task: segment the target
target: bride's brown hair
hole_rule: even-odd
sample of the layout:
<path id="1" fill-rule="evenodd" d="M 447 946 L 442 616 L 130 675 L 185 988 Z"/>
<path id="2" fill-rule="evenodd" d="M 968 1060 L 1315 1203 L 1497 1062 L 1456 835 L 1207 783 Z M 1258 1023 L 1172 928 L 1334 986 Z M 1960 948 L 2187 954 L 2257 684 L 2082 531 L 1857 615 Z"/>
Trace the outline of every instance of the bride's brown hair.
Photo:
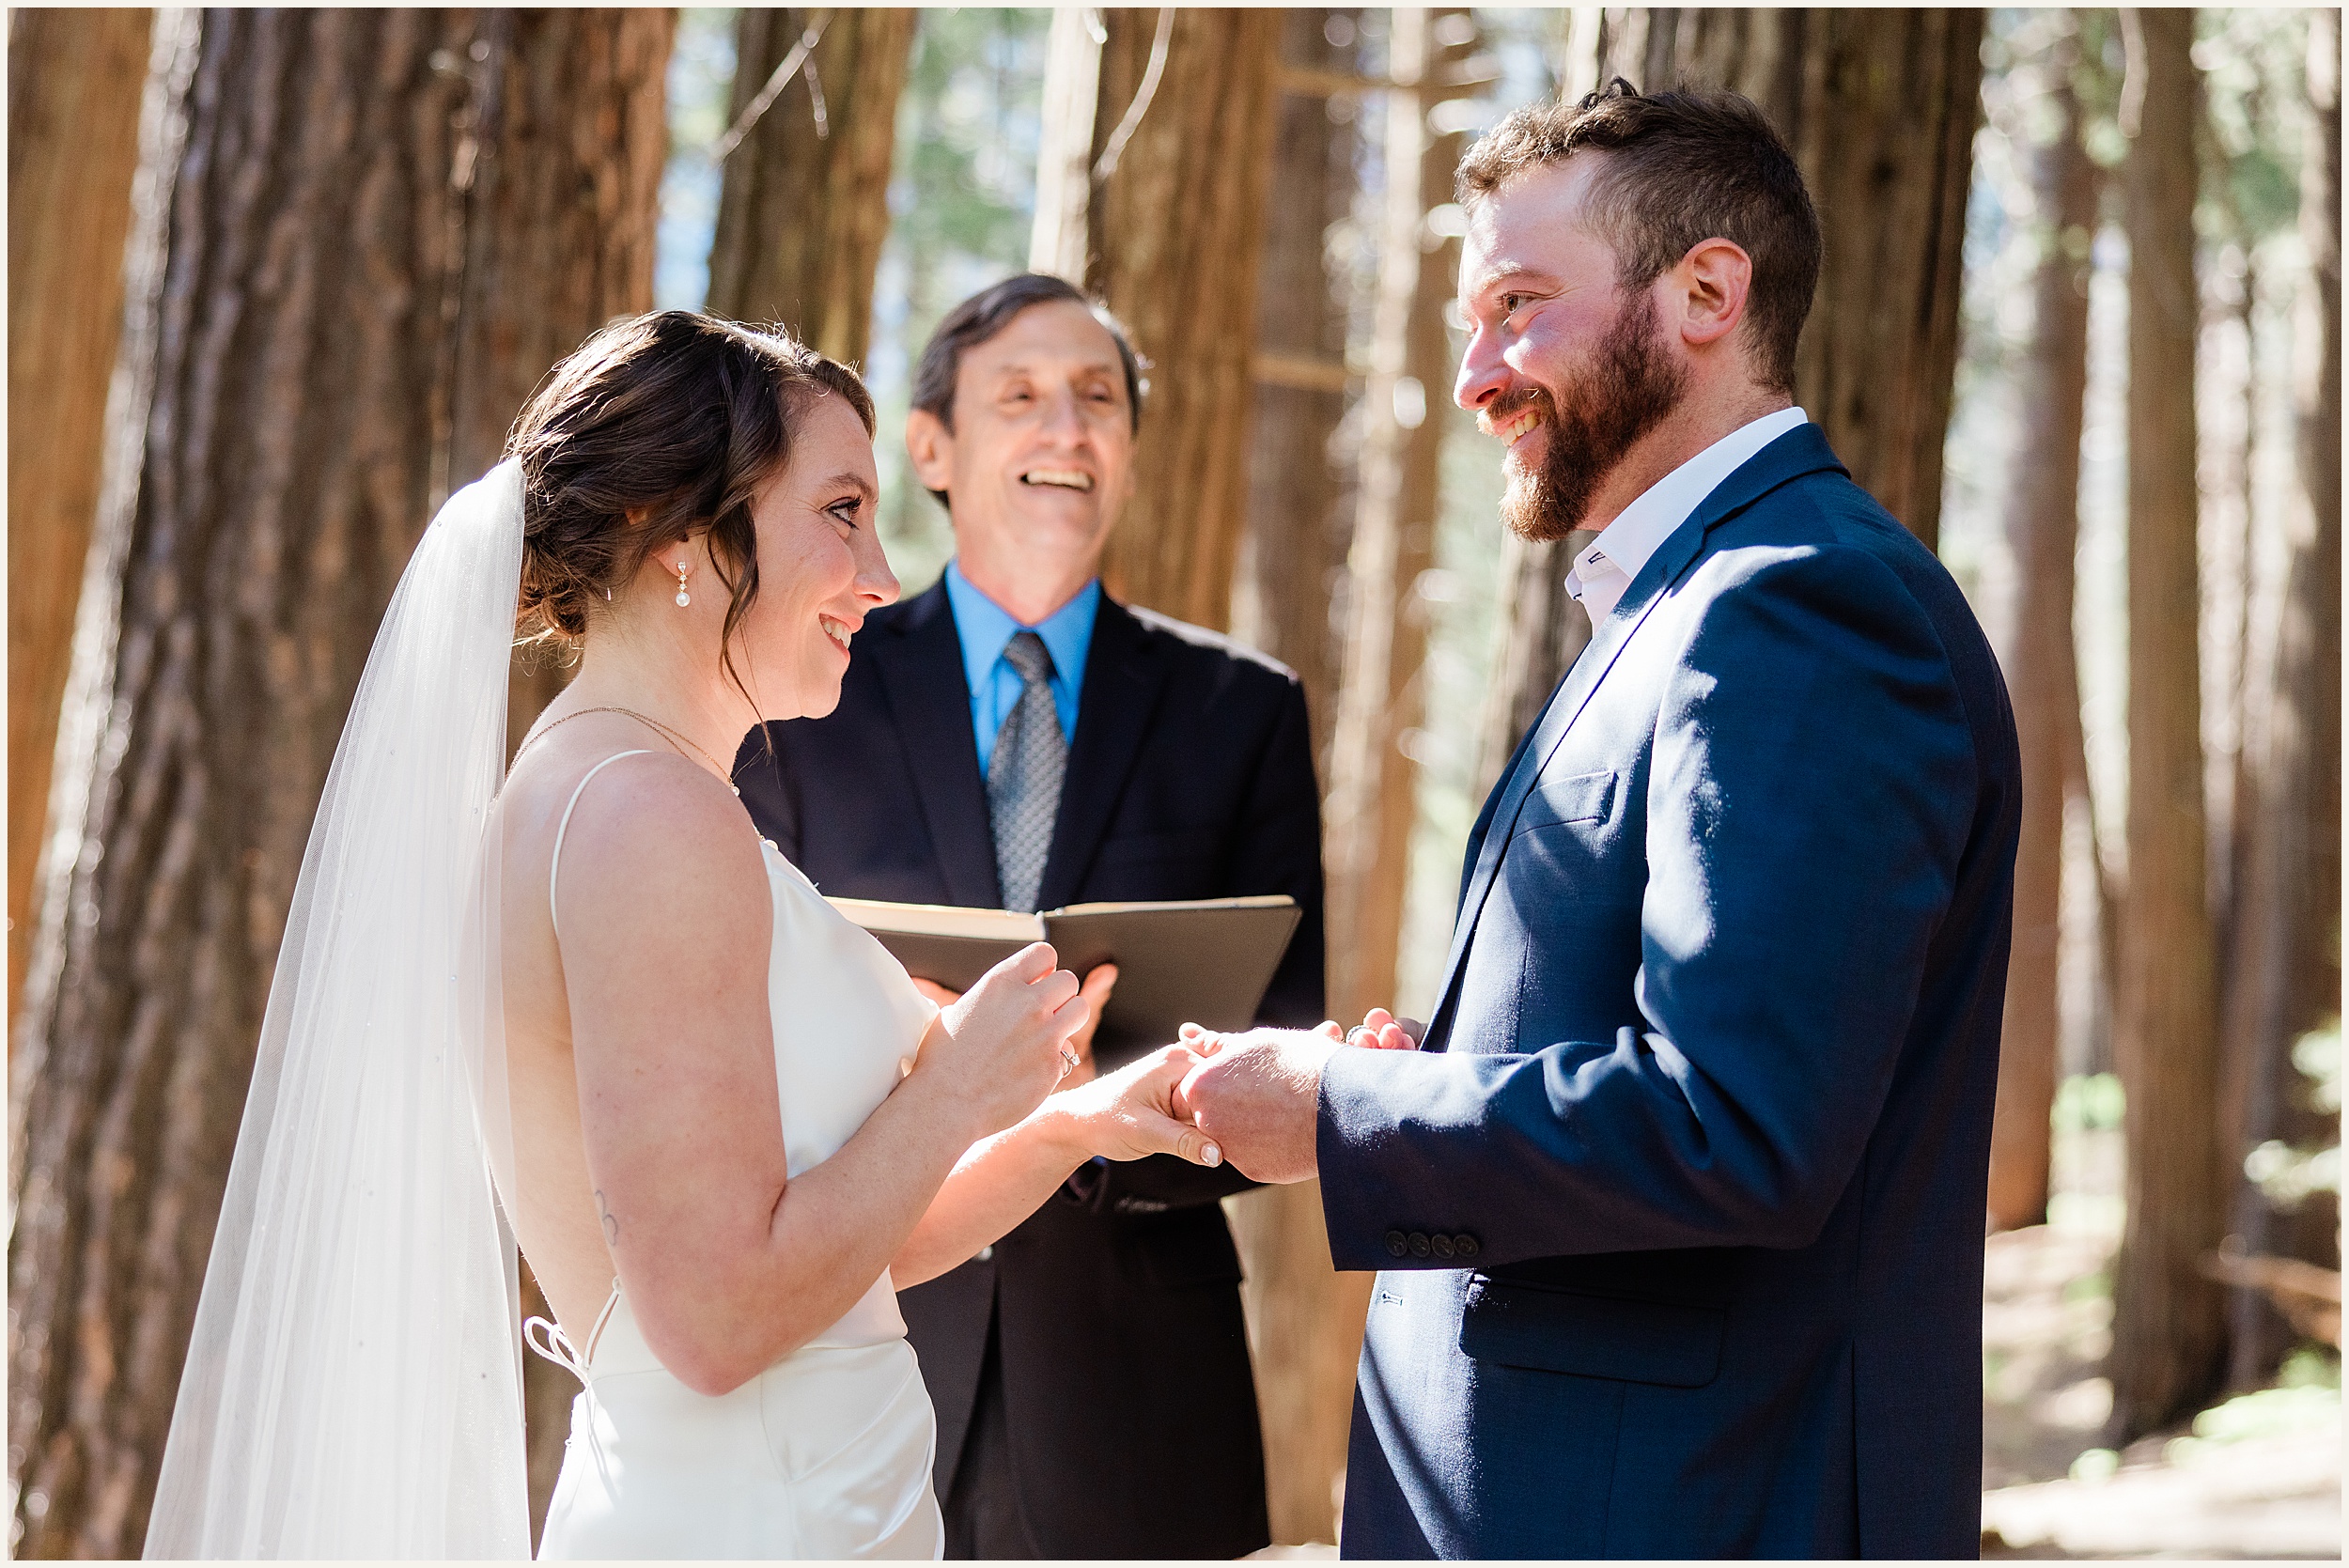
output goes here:
<path id="1" fill-rule="evenodd" d="M 733 638 L 759 588 L 752 500 L 758 489 L 789 460 L 793 426 L 811 401 L 832 394 L 844 398 L 872 435 L 877 422 L 871 397 L 854 371 L 798 343 L 779 329 L 754 329 L 695 312 L 666 310 L 617 320 L 601 329 L 553 369 L 515 422 L 506 450 L 521 467 L 524 536 L 517 621 L 518 643 L 573 651 L 621 585 L 631 582 L 649 553 L 706 527 L 713 567 L 729 593 L 721 656 L 730 678 L 749 696 L 731 660 Z"/>

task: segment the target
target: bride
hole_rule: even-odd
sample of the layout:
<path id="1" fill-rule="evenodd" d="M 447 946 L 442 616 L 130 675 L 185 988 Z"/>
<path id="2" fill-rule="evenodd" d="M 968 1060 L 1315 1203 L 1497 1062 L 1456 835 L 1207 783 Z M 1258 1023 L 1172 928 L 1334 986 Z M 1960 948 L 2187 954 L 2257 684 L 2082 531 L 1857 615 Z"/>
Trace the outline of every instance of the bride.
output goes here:
<path id="1" fill-rule="evenodd" d="M 555 1313 L 532 1338 L 583 1381 L 541 1546 L 546 1557 L 937 1557 L 943 1535 L 930 1483 L 934 1423 L 893 1292 L 951 1267 L 1012 1228 L 1089 1157 L 1221 1157 L 1170 1103 L 1193 1057 L 1180 1045 L 1054 1092 L 1083 1061 L 1089 1004 L 1042 943 L 1013 955 L 942 1013 L 752 827 L 723 765 L 754 722 L 830 711 L 862 619 L 898 592 L 876 536 L 872 403 L 853 373 L 786 339 L 674 310 L 614 323 L 559 365 L 515 426 L 507 461 L 444 506 L 409 565 L 353 704 L 298 885 L 153 1510 L 148 1556 L 521 1556 L 528 1552 L 511 1229 Z M 541 718 L 504 778 L 506 652 L 518 621 L 580 649 L 580 675 Z"/>

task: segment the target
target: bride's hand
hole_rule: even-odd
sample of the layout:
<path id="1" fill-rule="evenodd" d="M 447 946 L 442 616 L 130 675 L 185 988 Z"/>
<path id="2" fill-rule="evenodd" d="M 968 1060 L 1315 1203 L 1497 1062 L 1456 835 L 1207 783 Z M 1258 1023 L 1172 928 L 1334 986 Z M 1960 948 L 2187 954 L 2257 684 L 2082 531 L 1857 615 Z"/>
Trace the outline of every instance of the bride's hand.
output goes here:
<path id="1" fill-rule="evenodd" d="M 1052 1101 L 1056 1113 L 1072 1118 L 1087 1154 L 1122 1161 L 1159 1153 L 1173 1153 L 1193 1163 L 1212 1167 L 1221 1164 L 1221 1150 L 1187 1119 L 1177 1115 L 1174 1104 L 1176 1087 L 1200 1058 L 1184 1045 L 1172 1045 L 1149 1053 L 1115 1072 L 1066 1091 Z"/>
<path id="2" fill-rule="evenodd" d="M 1090 1021 L 1090 1006 L 1072 973 L 1057 969 L 1054 949 L 1041 942 L 1029 945 L 993 968 L 971 988 L 941 1009 L 917 1053 L 914 1072 L 969 1109 L 977 1123 L 974 1141 L 1014 1125 L 1034 1110 L 1069 1073 L 1075 1053 L 1067 1041 Z"/>
<path id="3" fill-rule="evenodd" d="M 1077 1061 L 1054 1091 L 1066 1091 L 1095 1079 L 1094 1044 L 1097 1032 L 1118 974 L 1115 964 L 1100 964 L 1085 973 L 1079 992 L 1089 1006 L 1089 1017 L 1066 1041 Z M 927 979 L 913 977 L 915 988 L 942 1010 L 960 1001 L 962 995 Z"/>

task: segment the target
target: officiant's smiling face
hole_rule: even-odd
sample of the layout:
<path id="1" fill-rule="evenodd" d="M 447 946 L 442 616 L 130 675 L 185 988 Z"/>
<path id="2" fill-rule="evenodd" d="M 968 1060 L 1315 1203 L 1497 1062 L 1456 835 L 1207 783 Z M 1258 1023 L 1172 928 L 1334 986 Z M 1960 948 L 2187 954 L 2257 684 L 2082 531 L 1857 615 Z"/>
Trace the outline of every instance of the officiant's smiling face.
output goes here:
<path id="1" fill-rule="evenodd" d="M 1659 316 L 1657 287 L 1620 288 L 1616 250 L 1588 219 L 1588 198 L 1604 153 L 1527 170 L 1470 207 L 1461 270 L 1461 307 L 1471 333 L 1455 398 L 1506 445 L 1503 516 L 1514 531 L 1530 539 L 1553 539 L 1587 525 L 1595 499 L 1635 444 L 1673 412 L 1687 392 L 1688 370 Z"/>
<path id="2" fill-rule="evenodd" d="M 752 504 L 761 588 L 738 630 L 750 689 L 757 696 L 761 719 L 822 716 L 836 706 L 852 639 L 870 611 L 896 599 L 899 585 L 883 554 L 877 528 L 878 480 L 870 438 L 856 411 L 840 396 L 801 394 L 793 422 L 789 458 L 757 491 Z"/>
<path id="3" fill-rule="evenodd" d="M 1131 489 L 1136 416 L 1117 340 L 1084 303 L 1061 298 L 1027 305 L 992 335 L 963 349 L 956 371 L 950 421 L 919 407 L 910 414 L 906 440 L 914 469 L 925 487 L 947 495 L 960 568 L 976 584 L 1022 619 L 1039 620 L 1093 576 L 1109 532 Z"/>

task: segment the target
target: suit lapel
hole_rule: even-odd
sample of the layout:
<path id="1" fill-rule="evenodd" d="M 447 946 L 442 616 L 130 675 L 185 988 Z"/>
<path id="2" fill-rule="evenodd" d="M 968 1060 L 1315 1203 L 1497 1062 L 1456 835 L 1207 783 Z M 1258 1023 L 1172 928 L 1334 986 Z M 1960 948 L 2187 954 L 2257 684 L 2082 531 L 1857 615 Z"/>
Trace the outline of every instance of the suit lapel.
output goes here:
<path id="1" fill-rule="evenodd" d="M 1079 718 L 1067 760 L 1055 831 L 1039 892 L 1041 908 L 1061 908 L 1074 898 L 1117 806 L 1149 728 L 1170 667 L 1134 615 L 1104 595 L 1099 602 L 1081 691 Z"/>
<path id="2" fill-rule="evenodd" d="M 1844 472 L 1815 425 L 1805 424 L 1779 438 L 1723 480 L 1653 554 L 1567 675 L 1500 783 L 1480 821 L 1481 836 L 1472 839 L 1473 868 L 1466 878 L 1435 1017 L 1427 1033 L 1424 1048 L 1441 1050 L 1447 1046 L 1463 965 L 1483 905 L 1491 889 L 1516 821 L 1538 776 L 1636 631 L 1701 551 L 1710 528 L 1791 480 L 1817 471 Z"/>
<path id="3" fill-rule="evenodd" d="M 942 582 L 911 602 L 870 645 L 952 904 L 987 908 L 1000 907 L 1001 896 L 984 782 L 979 773 L 960 645 Z"/>

